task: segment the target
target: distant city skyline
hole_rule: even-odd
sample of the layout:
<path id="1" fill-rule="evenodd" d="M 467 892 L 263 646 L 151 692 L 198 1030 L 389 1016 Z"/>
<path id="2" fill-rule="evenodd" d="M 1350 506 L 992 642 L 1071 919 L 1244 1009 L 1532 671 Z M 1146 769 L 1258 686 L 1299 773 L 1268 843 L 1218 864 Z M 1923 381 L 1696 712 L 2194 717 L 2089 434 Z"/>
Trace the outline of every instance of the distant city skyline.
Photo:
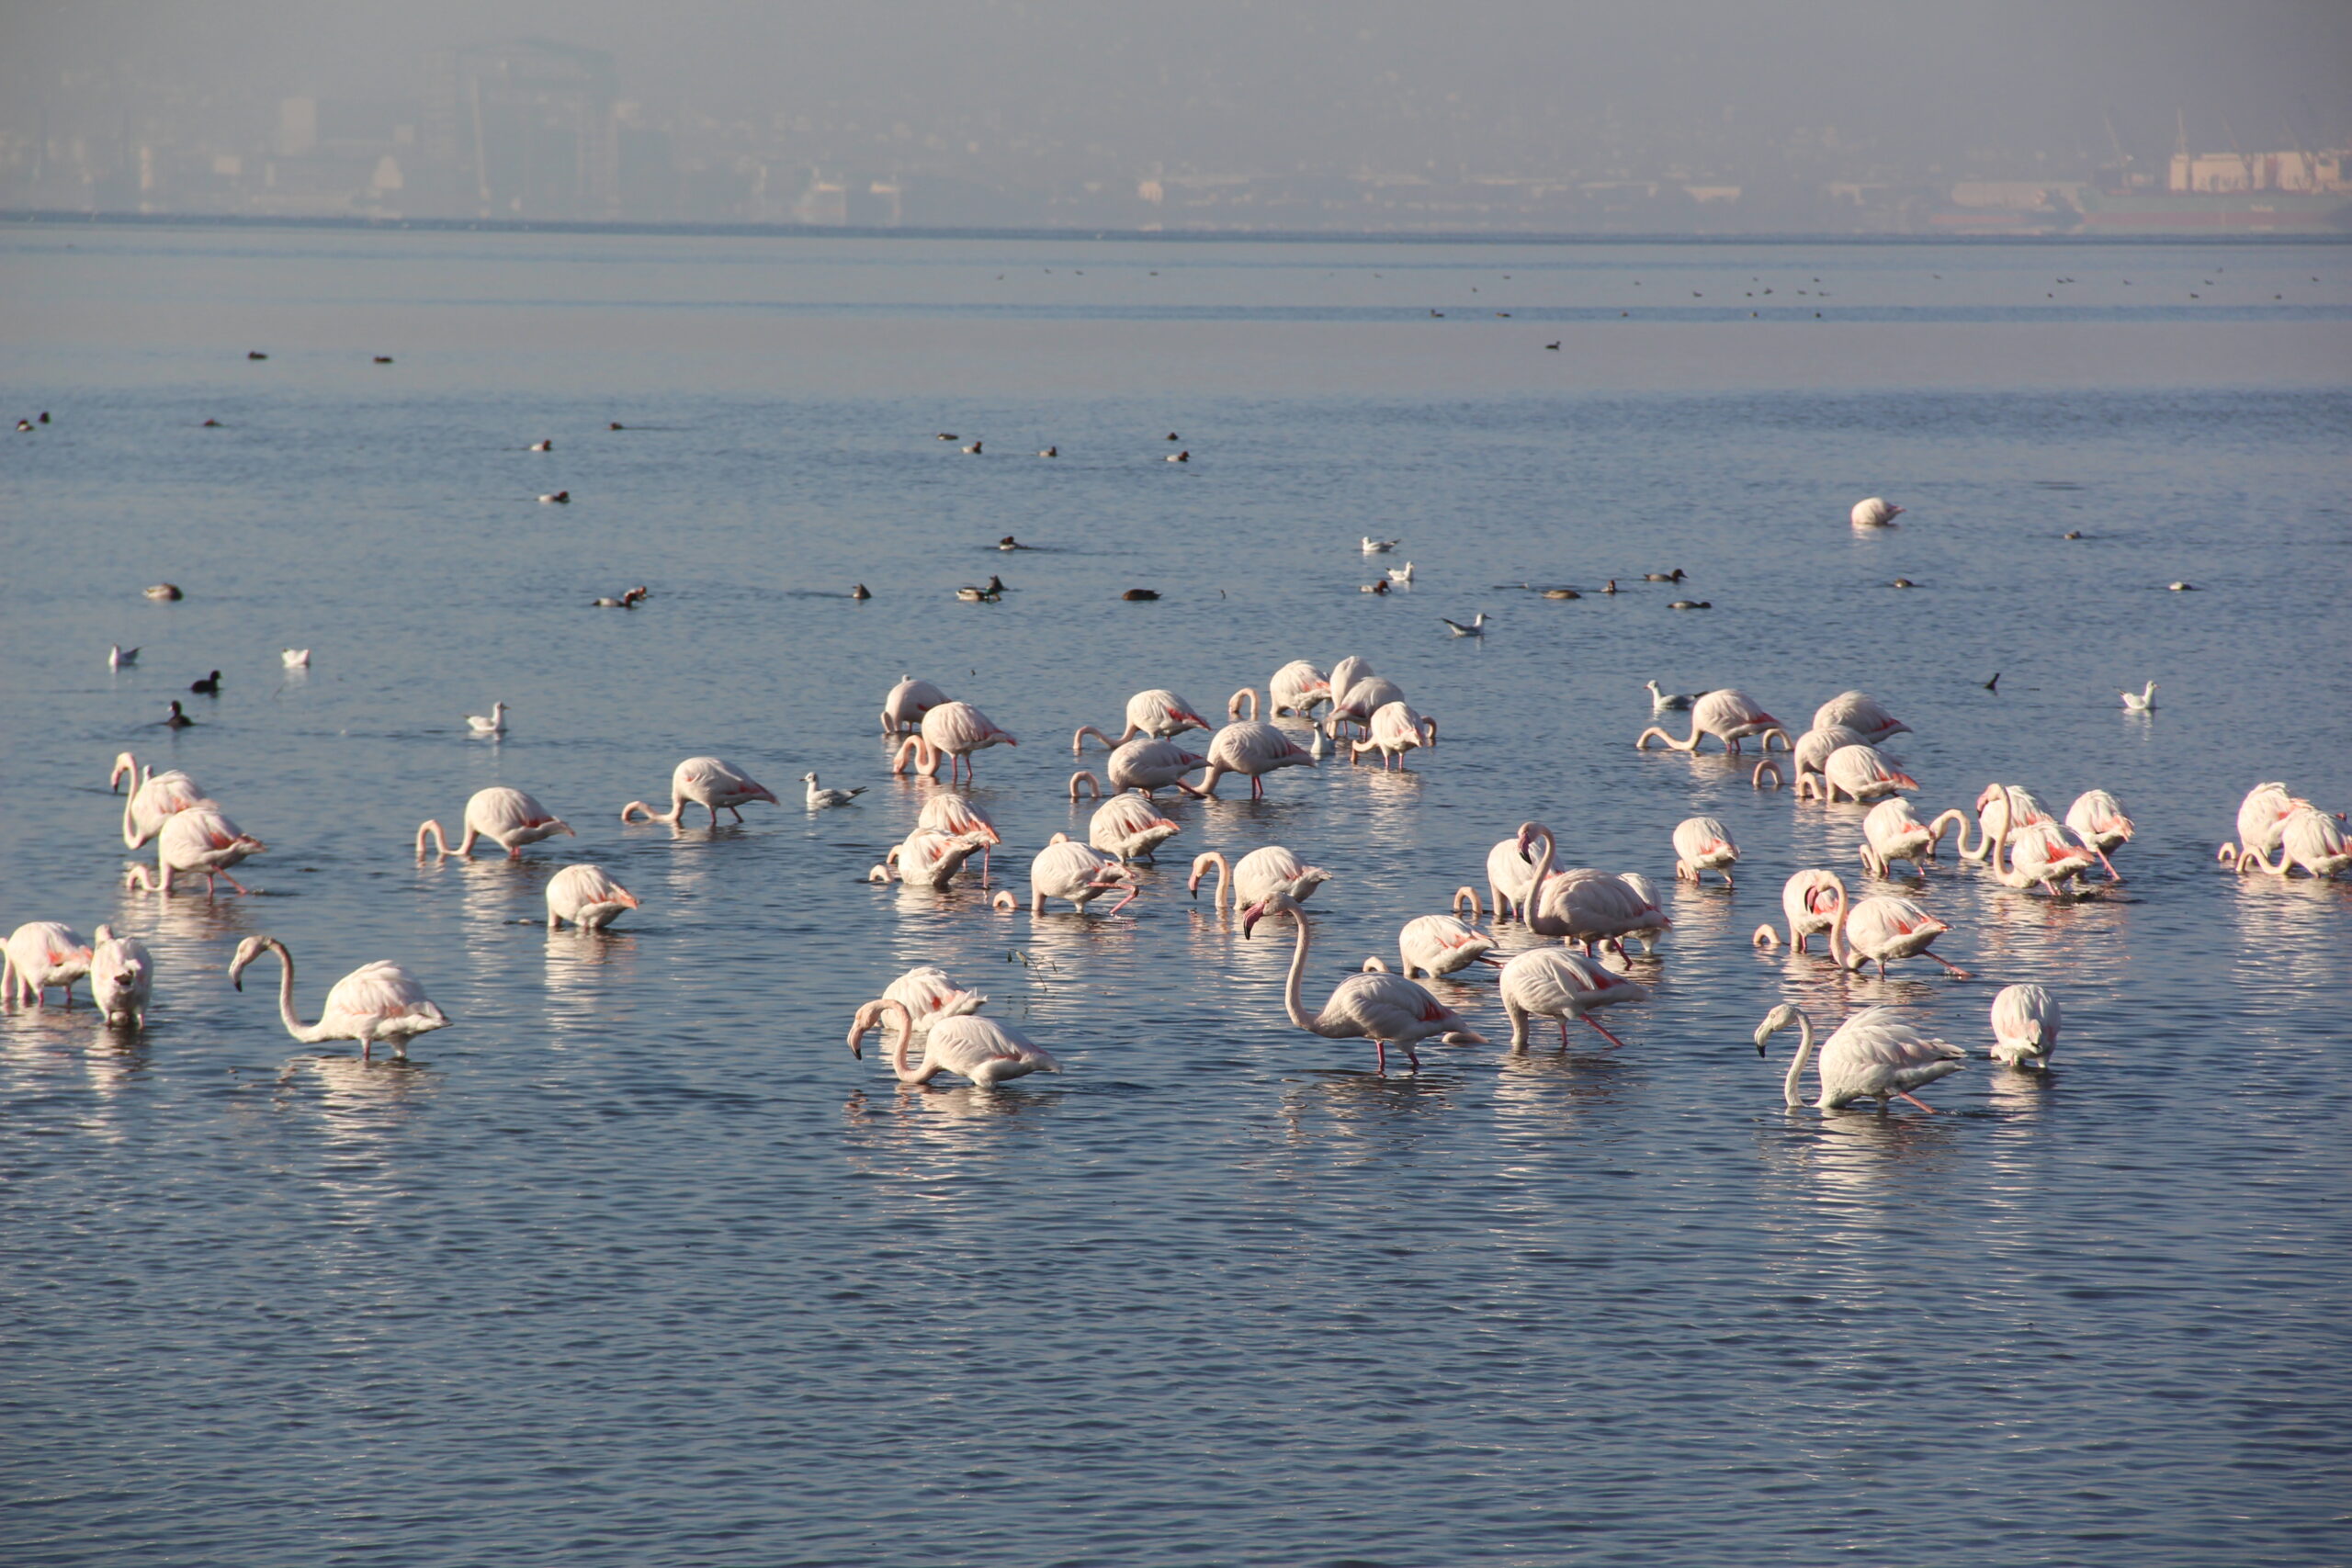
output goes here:
<path id="1" fill-rule="evenodd" d="M 1231 228 L 1317 231 L 1922 231 L 2125 224 L 2166 188 L 2274 193 L 2280 227 L 2330 222 L 2344 170 L 2321 155 L 2352 141 L 2352 7 L 2264 3 L 2230 11 L 2178 4 L 1979 6 L 1964 17 L 1826 3 L 1776 16 L 1723 3 L 1568 8 L 1491 4 L 1442 17 L 1403 5 L 1147 7 L 975 1 L 838 9 L 686 4 L 660 9 L 502 0 L 352 12 L 311 4 L 120 5 L 17 6 L 0 25 L 0 208 L 30 210 L 985 227 Z M 2173 167 L 2183 130 L 2198 163 Z"/>

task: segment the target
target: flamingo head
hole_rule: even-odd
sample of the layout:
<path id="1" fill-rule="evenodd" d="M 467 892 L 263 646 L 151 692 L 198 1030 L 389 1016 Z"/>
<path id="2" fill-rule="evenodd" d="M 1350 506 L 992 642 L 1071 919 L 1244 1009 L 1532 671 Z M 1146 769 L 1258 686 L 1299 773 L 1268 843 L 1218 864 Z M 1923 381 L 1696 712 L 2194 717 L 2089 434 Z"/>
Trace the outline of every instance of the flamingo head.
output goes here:
<path id="1" fill-rule="evenodd" d="M 1794 1007 L 1787 1002 L 1776 1006 L 1757 1027 L 1753 1038 L 1759 1058 L 1766 1055 L 1767 1043 L 1772 1034 L 1796 1022 L 1797 1014 Z"/>
<path id="2" fill-rule="evenodd" d="M 256 935 L 245 938 L 240 944 L 227 971 L 235 989 L 242 990 L 242 974 L 266 948 L 267 941 L 266 937 Z"/>

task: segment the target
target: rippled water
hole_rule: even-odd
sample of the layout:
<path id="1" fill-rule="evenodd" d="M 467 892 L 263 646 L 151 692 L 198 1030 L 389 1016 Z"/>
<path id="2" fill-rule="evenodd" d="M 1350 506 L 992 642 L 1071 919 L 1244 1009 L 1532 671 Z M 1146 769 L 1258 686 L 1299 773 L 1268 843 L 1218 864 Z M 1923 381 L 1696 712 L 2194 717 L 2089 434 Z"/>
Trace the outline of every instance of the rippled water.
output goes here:
<path id="1" fill-rule="evenodd" d="M 0 1015 L 4 1555 L 12 1562 L 390 1563 L 2333 1562 L 2346 1554 L 2347 886 L 2229 877 L 2210 858 L 2255 781 L 2352 807 L 2343 434 L 2352 417 L 2352 272 L 2340 247 L 1452 247 L 741 241 L 22 229 L 2 235 L 10 413 L 56 417 L 0 448 L 0 777 L 9 833 L 0 919 L 112 920 L 152 944 L 162 976 L 145 1035 L 110 1039 L 82 1008 Z M 934 678 L 1023 738 L 978 760 L 1014 886 L 1037 844 L 1087 819 L 1063 797 L 1069 730 L 1161 683 L 1212 707 L 1291 658 L 1365 654 L 1444 729 L 1409 771 L 1302 770 L 1196 805 L 1127 919 L 1044 918 L 860 881 L 938 785 L 888 775 L 873 714 L 902 670 Z M 1672 824 L 1707 811 L 1743 845 L 1737 890 L 1675 888 L 1652 1001 L 1611 1014 L 1623 1052 L 1430 1047 L 1416 1077 L 1283 1021 L 1287 928 L 1250 940 L 1183 892 L 1182 852 L 1283 842 L 1335 874 L 1317 897 L 1309 1002 L 1449 894 L 1522 818 L 1555 826 L 1566 861 L 1670 878 Z M 1924 815 L 2002 777 L 2064 803 L 2104 785 L 2140 822 L 2114 893 L 2060 907 L 1943 866 L 1925 892 L 1971 982 L 1913 961 L 1882 982 L 1748 945 L 1795 868 L 1851 865 L 1860 810 L 1757 795 L 1728 761 L 1633 751 L 1651 676 L 1679 691 L 1736 682 L 1792 724 L 1849 684 L 1894 707 Z M 2059 993 L 2067 1028 L 2046 1082 L 1983 1061 L 1923 1093 L 1940 1115 L 1789 1112 L 1749 1031 L 1781 998 L 1827 1017 L 1882 1001 L 1981 1053 L 1993 991 L 2021 979 Z M 854 1005 L 918 962 L 942 964 L 1069 1066 L 1001 1089 L 903 1090 L 842 1043 Z M 270 850 L 241 869 L 253 898 L 129 896 L 105 766 L 120 749 L 187 770 Z M 457 1021 L 398 1066 L 295 1044 L 224 964 L 257 931 L 293 946 L 302 1008 L 361 962 L 402 962 Z M 528 788 L 580 830 L 507 863 L 418 864 L 409 835 L 492 782 Z M 616 823 L 694 752 L 729 756 L 787 799 L 717 831 Z M 578 859 L 606 865 L 644 904 L 602 938 L 540 928 L 544 878 Z M 1368 597 L 1361 534 L 1402 537 L 1415 590 Z M 164 700 L 217 666 L 226 688 L 177 736 L 154 726 Z M 1842 518 L 1871 492 L 1911 508 L 1899 529 L 1859 536 Z M 867 787 L 854 809 L 805 814 L 794 778 Z M 1499 1035 L 1491 977 L 1436 988 Z M 459 716 L 502 697 L 513 734 L 474 740 Z M 655 596 L 632 615 L 586 604 L 642 581 Z M 2159 711 L 2126 716 L 2115 693 L 2155 679 Z M 1519 583 L 1627 590 L 1550 603 Z M 998 570 L 1002 604 L 951 599 Z M 1492 613 L 1483 643 L 1437 622 Z"/>

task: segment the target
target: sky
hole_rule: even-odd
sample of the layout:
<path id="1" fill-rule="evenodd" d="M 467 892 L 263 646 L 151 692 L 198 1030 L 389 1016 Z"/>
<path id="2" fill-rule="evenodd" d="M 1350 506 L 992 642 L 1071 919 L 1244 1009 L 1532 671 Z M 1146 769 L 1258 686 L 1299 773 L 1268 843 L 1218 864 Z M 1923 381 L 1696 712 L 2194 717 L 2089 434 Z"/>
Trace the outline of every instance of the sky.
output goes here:
<path id="1" fill-rule="evenodd" d="M 397 6 L 311 1 L 0 0 L 0 96 L 22 105 L 72 95 L 168 94 L 220 106 L 273 106 L 284 96 L 414 97 L 430 49 L 534 36 L 614 53 L 625 95 L 655 115 L 779 118 L 810 136 L 950 161 L 1094 160 L 1129 174 L 1155 167 L 1344 174 L 1385 167 L 1526 173 L 1608 152 L 1631 165 L 1756 150 L 1826 126 L 1852 152 L 1967 174 L 2032 152 L 2106 158 L 2105 115 L 2143 155 L 2169 151 L 2177 109 L 2201 146 L 2282 146 L 2352 141 L 2352 0 L 1973 0 L 1971 5 L 1706 0 L 1538 4 L 1524 0 L 874 0 L 867 4 L 727 4 L 700 0 L 412 0 Z"/>

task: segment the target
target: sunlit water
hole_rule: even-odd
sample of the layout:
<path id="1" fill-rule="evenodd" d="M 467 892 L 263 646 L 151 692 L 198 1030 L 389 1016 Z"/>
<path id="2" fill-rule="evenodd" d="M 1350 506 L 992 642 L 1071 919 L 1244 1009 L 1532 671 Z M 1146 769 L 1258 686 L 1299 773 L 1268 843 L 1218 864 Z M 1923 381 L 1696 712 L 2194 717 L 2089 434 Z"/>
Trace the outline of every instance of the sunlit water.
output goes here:
<path id="1" fill-rule="evenodd" d="M 154 948 L 162 979 L 144 1036 L 109 1038 L 80 1006 L 0 1018 L 6 1561 L 215 1563 L 2334 1562 L 2346 1555 L 2347 886 L 2229 876 L 2211 859 L 2254 782 L 2352 807 L 2345 434 L 2352 420 L 2352 276 L 2344 249 L 1294 246 L 620 239 L 24 229 L 0 236 L 8 416 L 55 415 L 0 446 L 0 775 L 7 830 L 0 920 L 114 921 Z M 938 680 L 1022 737 L 978 762 L 1012 886 L 1070 807 L 1069 733 L 1159 684 L 1214 709 L 1290 659 L 1365 654 L 1442 726 L 1442 746 L 1393 775 L 1330 761 L 1169 809 L 1185 825 L 1125 919 L 991 913 L 977 887 L 936 895 L 862 882 L 937 785 L 888 775 L 874 713 L 902 671 Z M 1416 1077 L 1285 1023 L 1286 923 L 1241 933 L 1183 893 L 1186 855 L 1281 841 L 1321 866 L 1309 1006 L 1531 818 L 1555 827 L 1566 862 L 1670 878 L 1674 823 L 1718 814 L 1743 846 L 1737 890 L 1674 888 L 1652 998 L 1558 1055 L 1430 1045 Z M 1853 865 L 1861 810 L 1756 794 L 1726 761 L 1634 752 L 1651 676 L 1678 692 L 1737 683 L 1793 726 L 1847 685 L 1894 708 L 1923 816 L 2006 778 L 2055 804 L 2107 786 L 2140 822 L 2112 893 L 2059 907 L 1943 863 L 1922 894 L 1971 982 L 1913 960 L 1881 981 L 1749 946 L 1795 868 Z M 1788 1111 L 1749 1032 L 1782 998 L 1823 1019 L 1885 1001 L 1981 1055 L 1924 1096 L 1941 1114 Z M 1069 1065 L 998 1090 L 900 1089 L 842 1045 L 854 1007 L 911 964 L 940 963 Z M 187 770 L 270 850 L 239 870 L 254 897 L 128 895 L 106 766 L 119 750 Z M 301 1009 L 364 961 L 405 964 L 456 1021 L 400 1066 L 286 1038 L 266 984 L 228 987 L 235 942 L 268 931 L 292 945 Z M 419 864 L 410 835 L 493 782 L 529 789 L 579 829 L 523 860 Z M 699 752 L 729 757 L 786 797 L 735 828 L 620 827 L 616 813 Z M 2046 1081 L 1982 1060 L 1993 991 L 2022 979 L 2059 993 L 2067 1028 Z M 644 905 L 602 938 L 542 929 L 544 879 L 577 859 L 605 864 Z M 1414 590 L 1374 598 L 1361 535 L 1402 538 Z M 1500 1039 L 1491 973 L 1435 988 Z M 154 720 L 213 667 L 226 686 L 175 736 Z M 1859 536 L 1845 511 L 1874 492 L 1910 508 L 1898 529 Z M 862 800 L 811 817 L 793 780 L 812 767 Z M 470 739 L 461 716 L 503 698 L 512 735 Z M 641 581 L 654 597 L 633 614 L 588 604 Z M 2155 679 L 2158 711 L 2127 716 L 2116 693 Z M 952 599 L 998 571 L 1001 604 Z"/>

